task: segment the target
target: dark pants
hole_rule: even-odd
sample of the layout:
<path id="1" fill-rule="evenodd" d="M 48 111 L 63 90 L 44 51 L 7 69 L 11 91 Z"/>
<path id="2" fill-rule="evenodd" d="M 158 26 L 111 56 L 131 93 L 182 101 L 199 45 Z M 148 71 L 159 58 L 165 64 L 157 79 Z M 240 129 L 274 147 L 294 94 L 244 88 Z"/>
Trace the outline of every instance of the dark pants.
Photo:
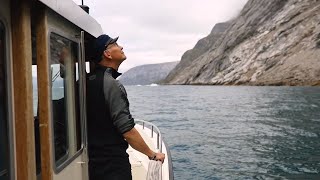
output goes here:
<path id="1" fill-rule="evenodd" d="M 132 180 L 131 169 L 131 165 L 128 157 L 114 157 L 110 158 L 107 158 L 102 160 L 100 159 L 93 159 L 89 160 L 89 179 L 92 180 Z"/>

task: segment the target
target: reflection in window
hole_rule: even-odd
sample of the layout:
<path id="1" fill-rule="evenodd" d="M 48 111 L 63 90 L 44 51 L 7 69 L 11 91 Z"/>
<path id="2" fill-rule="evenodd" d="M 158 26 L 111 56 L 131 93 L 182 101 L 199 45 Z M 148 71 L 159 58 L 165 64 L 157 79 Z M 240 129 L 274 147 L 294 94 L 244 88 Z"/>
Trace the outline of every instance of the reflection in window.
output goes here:
<path id="1" fill-rule="evenodd" d="M 1 180 L 5 180 L 9 179 L 9 161 L 8 132 L 7 130 L 8 128 L 6 113 L 7 111 L 6 104 L 7 106 L 6 100 L 7 94 L 6 96 L 5 67 L 5 33 L 3 24 L 0 21 L 0 178 Z"/>
<path id="2" fill-rule="evenodd" d="M 79 47 L 77 43 L 53 33 L 50 36 L 50 60 L 51 64 L 50 68 L 51 76 L 51 81 L 52 111 L 52 115 L 54 126 L 54 144 L 55 160 L 58 166 L 74 155 L 81 147 L 81 131 L 79 111 L 78 82 L 78 51 Z"/>

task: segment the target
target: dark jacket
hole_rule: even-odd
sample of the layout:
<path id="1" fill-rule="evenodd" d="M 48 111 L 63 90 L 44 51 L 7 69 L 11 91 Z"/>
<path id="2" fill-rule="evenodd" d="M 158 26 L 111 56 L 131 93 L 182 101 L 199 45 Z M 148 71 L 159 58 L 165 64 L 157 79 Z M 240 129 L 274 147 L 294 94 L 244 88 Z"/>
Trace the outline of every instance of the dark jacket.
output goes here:
<path id="1" fill-rule="evenodd" d="M 124 139 L 123 134 L 132 129 L 135 124 L 129 110 L 129 103 L 126 91 L 122 84 L 115 79 L 121 74 L 111 68 L 98 65 L 95 70 L 87 76 L 87 111 L 88 145 L 89 159 L 94 161 L 98 159 L 103 160 L 104 158 L 121 157 L 128 157 L 126 150 L 128 148 L 128 144 Z"/>

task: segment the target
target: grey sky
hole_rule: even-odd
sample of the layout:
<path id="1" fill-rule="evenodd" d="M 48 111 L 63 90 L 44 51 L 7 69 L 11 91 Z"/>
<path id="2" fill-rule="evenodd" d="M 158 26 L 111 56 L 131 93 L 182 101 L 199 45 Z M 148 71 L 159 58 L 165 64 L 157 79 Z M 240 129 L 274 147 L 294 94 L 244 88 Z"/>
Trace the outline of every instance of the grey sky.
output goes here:
<path id="1" fill-rule="evenodd" d="M 84 0 L 85 4 L 90 7 L 90 13 L 102 26 L 104 32 L 112 37 L 120 36 L 118 43 L 124 47 L 124 51 L 127 56 L 127 60 L 121 65 L 119 71 L 124 72 L 133 67 L 138 65 L 174 61 L 179 61 L 183 53 L 194 46 L 198 40 L 208 35 L 215 24 L 221 22 L 228 20 L 236 16 L 248 0 L 154 0 L 119 0 L 115 1 L 101 0 Z M 81 0 L 74 0 L 77 4 L 81 4 Z"/>

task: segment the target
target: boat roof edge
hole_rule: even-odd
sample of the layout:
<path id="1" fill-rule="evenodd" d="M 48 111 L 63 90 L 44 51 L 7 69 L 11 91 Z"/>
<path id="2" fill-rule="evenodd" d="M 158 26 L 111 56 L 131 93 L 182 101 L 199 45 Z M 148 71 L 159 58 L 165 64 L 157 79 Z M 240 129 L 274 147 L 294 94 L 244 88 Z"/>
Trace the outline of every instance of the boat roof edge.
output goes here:
<path id="1" fill-rule="evenodd" d="M 103 33 L 101 25 L 91 16 L 88 14 L 80 7 L 74 2 L 71 0 L 38 0 L 41 2 L 51 9 L 71 22 L 80 28 L 92 35 L 92 36 L 97 37 Z"/>

